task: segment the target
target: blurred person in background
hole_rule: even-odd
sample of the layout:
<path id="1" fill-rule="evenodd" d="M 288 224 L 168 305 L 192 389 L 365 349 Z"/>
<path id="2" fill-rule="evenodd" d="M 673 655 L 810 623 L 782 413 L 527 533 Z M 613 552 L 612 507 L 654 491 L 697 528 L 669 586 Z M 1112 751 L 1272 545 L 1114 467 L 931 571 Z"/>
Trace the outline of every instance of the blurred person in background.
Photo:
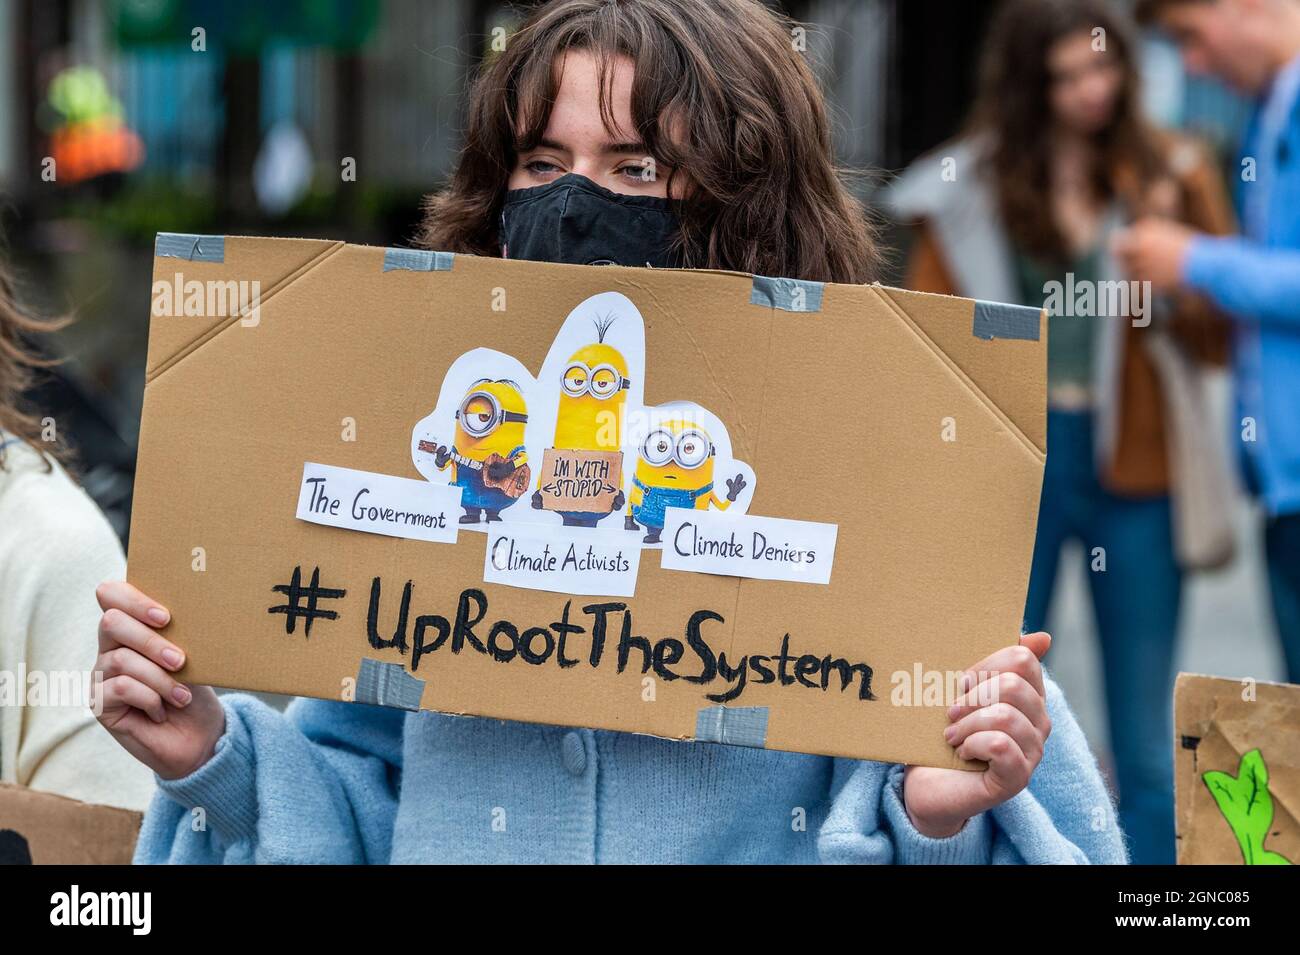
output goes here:
<path id="1" fill-rule="evenodd" d="M 43 421 L 23 405 L 20 396 L 38 363 L 27 338 L 55 328 L 25 315 L 15 302 L 11 279 L 0 270 L 0 678 L 10 689 L 0 695 L 0 782 L 21 785 L 90 802 L 140 810 L 146 808 L 154 788 L 152 774 L 122 750 L 89 710 L 89 701 L 51 698 L 58 686 L 71 687 L 67 677 L 75 674 L 79 688 L 89 685 L 79 677 L 93 670 L 98 650 L 93 634 L 99 617 L 93 587 L 107 576 L 123 576 L 126 566 L 118 540 L 103 515 L 58 462 L 59 443 L 46 440 Z"/>
<path id="2" fill-rule="evenodd" d="M 1103 0 L 1011 0 L 997 12 L 984 50 L 980 88 L 967 135 L 918 160 L 889 191 L 893 212 L 918 226 L 905 284 L 912 289 L 1048 308 L 1048 458 L 1025 619 L 1027 633 L 1044 628 L 1063 546 L 1072 538 L 1083 545 L 1101 653 L 1122 824 L 1135 863 L 1174 862 L 1171 698 L 1179 607 L 1184 570 L 1226 562 L 1232 546 L 1215 488 L 1199 486 L 1199 474 L 1214 471 L 1213 444 L 1192 440 L 1203 423 L 1178 397 L 1197 393 L 1199 363 L 1225 360 L 1225 328 L 1200 301 L 1187 297 L 1158 305 L 1133 291 L 1125 315 L 1076 309 L 1072 289 L 1091 288 L 1100 307 L 1106 283 L 1130 279 L 1107 251 L 1111 235 L 1136 216 L 1150 212 L 1181 218 L 1210 233 L 1230 230 L 1231 212 L 1214 168 L 1192 143 L 1150 126 L 1140 113 L 1135 41 L 1127 23 Z M 1064 291 L 1068 308 L 1058 309 L 1050 300 L 1054 282 Z M 1176 508 L 1170 492 L 1177 485 L 1188 499 Z"/>
<path id="3" fill-rule="evenodd" d="M 1300 3 L 1295 0 L 1148 0 L 1139 4 L 1139 14 L 1167 29 L 1182 49 L 1186 66 L 1194 73 L 1213 74 L 1256 100 L 1256 110 L 1244 143 L 1239 194 L 1244 236 L 1227 238 L 1205 234 L 1193 227 L 1151 219 L 1140 222 L 1117 239 L 1116 252 L 1162 287 L 1194 290 L 1208 297 L 1234 319 L 1234 366 L 1240 463 L 1247 488 L 1261 501 L 1265 514 L 1264 537 L 1272 603 L 1289 682 L 1300 683 Z"/>

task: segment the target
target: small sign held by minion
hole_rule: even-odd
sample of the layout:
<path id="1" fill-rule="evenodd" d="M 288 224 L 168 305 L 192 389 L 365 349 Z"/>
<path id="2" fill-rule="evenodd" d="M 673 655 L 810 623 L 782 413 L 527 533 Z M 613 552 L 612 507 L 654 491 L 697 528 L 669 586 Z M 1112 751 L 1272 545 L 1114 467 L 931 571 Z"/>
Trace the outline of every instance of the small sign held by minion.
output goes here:
<path id="1" fill-rule="evenodd" d="M 562 513 L 606 516 L 622 505 L 622 468 L 623 454 L 619 452 L 548 448 L 544 452 L 543 461 L 535 503 L 539 502 L 542 509 Z"/>

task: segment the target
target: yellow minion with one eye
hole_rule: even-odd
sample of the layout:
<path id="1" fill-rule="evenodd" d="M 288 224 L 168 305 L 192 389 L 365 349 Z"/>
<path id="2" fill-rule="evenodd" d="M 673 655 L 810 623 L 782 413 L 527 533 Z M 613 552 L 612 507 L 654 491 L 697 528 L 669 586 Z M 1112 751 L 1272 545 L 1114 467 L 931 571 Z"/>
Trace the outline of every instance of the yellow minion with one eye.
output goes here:
<path id="1" fill-rule="evenodd" d="M 742 473 L 726 480 L 727 494 L 721 499 L 714 489 L 714 447 L 707 433 L 697 424 L 680 420 L 671 420 L 651 430 L 641 447 L 635 471 L 625 524 L 626 530 L 636 530 L 640 524 L 648 530 L 643 543 L 658 543 L 665 523 L 665 511 L 668 506 L 706 510 L 711 503 L 720 510 L 725 510 L 737 499 L 747 483 Z"/>
<path id="2" fill-rule="evenodd" d="M 528 483 L 528 470 L 525 446 L 525 428 L 528 418 L 525 400 L 517 383 L 507 380 L 480 379 L 472 384 L 457 409 L 454 444 L 450 449 L 443 445 L 433 449 L 438 470 L 452 469 L 452 485 L 462 487 L 462 524 L 479 523 L 483 512 L 488 522 L 501 520 L 500 511 L 516 501 Z"/>
<path id="3" fill-rule="evenodd" d="M 569 359 L 562 374 L 554 444 L 554 449 L 612 452 L 620 451 L 623 414 L 630 385 L 627 361 L 619 350 L 603 341 L 616 316 L 610 315 L 596 319 L 597 341 L 578 349 Z M 602 519 L 624 506 L 621 472 L 610 479 L 620 488 L 611 503 L 611 511 L 603 513 L 559 511 L 565 525 L 594 527 Z M 542 508 L 543 499 L 540 490 L 533 495 L 533 508 Z"/>

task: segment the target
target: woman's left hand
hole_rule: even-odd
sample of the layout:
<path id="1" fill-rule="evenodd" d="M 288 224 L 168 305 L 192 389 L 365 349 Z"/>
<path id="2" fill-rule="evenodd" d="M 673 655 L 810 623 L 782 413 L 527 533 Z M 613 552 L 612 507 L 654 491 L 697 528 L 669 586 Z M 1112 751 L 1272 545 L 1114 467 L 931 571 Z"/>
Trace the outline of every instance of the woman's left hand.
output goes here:
<path id="1" fill-rule="evenodd" d="M 963 693 L 948 710 L 950 724 L 943 735 L 962 759 L 987 761 L 987 768 L 980 772 L 913 766 L 905 767 L 903 800 L 910 818 L 919 833 L 934 838 L 946 838 L 959 832 L 969 818 L 1010 799 L 1026 787 L 1041 758 L 1051 730 L 1040 660 L 1050 646 L 1051 638 L 1046 632 L 1021 636 L 1019 645 L 1001 649 L 966 671 L 963 677 Z"/>

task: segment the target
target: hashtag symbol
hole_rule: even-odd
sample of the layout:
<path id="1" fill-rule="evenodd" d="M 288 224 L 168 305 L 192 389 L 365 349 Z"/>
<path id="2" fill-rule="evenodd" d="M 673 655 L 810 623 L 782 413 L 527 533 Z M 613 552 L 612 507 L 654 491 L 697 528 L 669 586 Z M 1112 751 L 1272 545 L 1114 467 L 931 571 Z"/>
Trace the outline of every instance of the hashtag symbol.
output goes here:
<path id="1" fill-rule="evenodd" d="M 268 608 L 268 613 L 282 613 L 286 615 L 286 634 L 294 634 L 298 617 L 305 618 L 304 636 L 309 637 L 312 621 L 317 618 L 338 619 L 338 613 L 333 610 L 323 609 L 316 606 L 319 599 L 336 599 L 345 596 L 346 591 L 341 589 L 323 588 L 319 586 L 319 566 L 314 569 L 309 586 L 304 588 L 301 584 L 301 566 L 294 568 L 290 583 L 273 586 L 272 591 L 287 595 L 287 603 Z M 304 597 L 306 601 L 305 607 L 302 603 Z"/>

